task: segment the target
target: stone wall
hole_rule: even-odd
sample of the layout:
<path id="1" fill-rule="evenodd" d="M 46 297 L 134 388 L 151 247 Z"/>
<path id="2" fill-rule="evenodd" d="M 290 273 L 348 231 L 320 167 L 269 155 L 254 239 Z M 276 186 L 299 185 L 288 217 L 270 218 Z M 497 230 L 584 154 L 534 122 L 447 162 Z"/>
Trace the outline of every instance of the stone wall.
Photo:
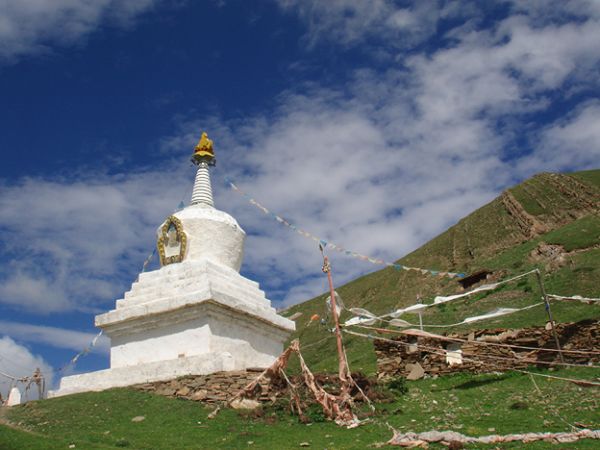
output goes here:
<path id="1" fill-rule="evenodd" d="M 456 343 L 436 338 L 411 337 L 403 335 L 395 339 L 399 344 L 380 340 L 374 340 L 377 363 L 378 379 L 401 376 L 414 380 L 424 375 L 439 375 L 458 372 L 482 373 L 524 368 L 534 365 L 547 366 L 547 363 L 559 361 L 559 353 L 543 349 L 557 349 L 551 330 L 540 326 L 516 330 L 500 329 L 487 329 L 459 334 L 448 334 L 447 338 L 458 338 L 468 342 Z M 600 351 L 600 320 L 585 320 L 577 323 L 556 324 L 560 344 L 563 350 L 588 350 Z M 575 354 L 563 353 L 565 362 L 581 364 L 600 362 L 600 354 Z M 485 342 L 537 348 L 535 350 L 480 344 L 476 342 Z"/>
<path id="2" fill-rule="evenodd" d="M 207 375 L 196 375 L 186 376 L 167 381 L 161 381 L 137 385 L 133 387 L 147 392 L 151 392 L 161 395 L 211 403 L 221 403 L 229 400 L 247 385 L 259 376 L 263 369 L 249 369 L 238 371 L 219 372 Z M 279 391 L 277 382 L 271 385 L 266 377 L 261 383 L 261 390 L 256 399 L 260 401 L 272 401 Z"/>
<path id="3" fill-rule="evenodd" d="M 210 403 L 224 403 L 231 399 L 261 374 L 263 369 L 249 369 L 241 371 L 220 372 L 207 375 L 198 375 L 186 376 L 171 380 L 147 383 L 133 386 L 135 389 L 175 398 L 179 398 Z M 272 379 L 264 377 L 251 398 L 260 402 L 273 402 L 279 398 L 289 398 L 289 391 L 287 382 L 279 377 Z M 340 395 L 340 384 L 338 376 L 333 374 L 314 374 L 315 381 L 329 393 L 335 395 Z M 376 398 L 379 394 L 371 389 L 375 384 L 375 380 L 368 378 L 361 373 L 352 373 L 353 378 L 363 392 L 371 399 Z M 314 401 L 312 395 L 303 383 L 301 375 L 288 375 L 291 382 L 296 386 L 296 390 L 302 401 L 310 403 Z M 350 393 L 355 401 L 364 401 L 360 391 L 355 386 Z"/>

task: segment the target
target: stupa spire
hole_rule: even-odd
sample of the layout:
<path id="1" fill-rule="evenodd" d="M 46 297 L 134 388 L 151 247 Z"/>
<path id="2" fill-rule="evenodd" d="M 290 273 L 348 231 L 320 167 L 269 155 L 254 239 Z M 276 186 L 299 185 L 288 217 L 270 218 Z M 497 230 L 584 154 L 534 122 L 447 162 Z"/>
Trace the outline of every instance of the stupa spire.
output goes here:
<path id="1" fill-rule="evenodd" d="M 206 205 L 210 207 L 214 207 L 210 177 L 209 166 L 214 166 L 216 163 L 213 147 L 213 142 L 208 137 L 207 133 L 203 132 L 200 140 L 196 146 L 192 158 L 192 162 L 198 166 L 196 175 L 190 204 L 193 205 L 199 204 Z"/>

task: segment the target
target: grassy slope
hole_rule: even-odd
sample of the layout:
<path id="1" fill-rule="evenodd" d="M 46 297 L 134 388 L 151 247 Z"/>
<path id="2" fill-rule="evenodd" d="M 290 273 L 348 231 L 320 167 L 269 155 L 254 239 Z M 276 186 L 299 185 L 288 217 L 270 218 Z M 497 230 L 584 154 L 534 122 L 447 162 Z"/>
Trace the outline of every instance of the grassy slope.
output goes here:
<path id="1" fill-rule="evenodd" d="M 385 423 L 401 430 L 453 429 L 468 434 L 508 433 L 532 431 L 566 431 L 570 428 L 562 421 L 583 423 L 591 428 L 600 428 L 598 388 L 585 389 L 569 384 L 542 379 L 537 380 L 541 395 L 526 375 L 514 374 L 471 376 L 466 374 L 411 382 L 409 394 L 393 403 L 380 405 L 373 422 L 354 430 L 344 430 L 329 422 L 304 425 L 280 409 L 267 408 L 262 419 L 251 419 L 231 410 L 222 410 L 214 421 L 206 419 L 210 410 L 197 403 L 164 398 L 130 390 L 118 390 L 77 395 L 15 407 L 8 411 L 8 418 L 18 429 L 0 425 L 0 449 L 63 449 L 72 444 L 77 448 L 181 449 L 186 448 L 298 448 L 301 442 L 309 442 L 312 448 L 365 448 L 368 444 L 387 441 L 392 436 Z M 600 272 L 600 218 L 594 214 L 583 215 L 563 197 L 550 191 L 547 177 L 537 177 L 522 189 L 516 187 L 512 191 L 529 213 L 544 221 L 571 219 L 553 227 L 549 233 L 529 241 L 523 239 L 499 199 L 481 208 L 444 233 L 400 261 L 405 264 L 432 268 L 471 271 L 483 267 L 504 271 L 506 276 L 523 272 L 535 266 L 527 257 L 540 241 L 562 245 L 569 251 L 574 250 L 568 265 L 546 277 L 548 291 L 561 294 L 598 295 Z M 454 293 L 457 288 L 456 281 L 388 268 L 365 276 L 338 288 L 348 307 L 359 306 L 379 314 L 414 303 L 417 293 L 428 299 L 439 293 Z M 431 310 L 424 319 L 426 323 L 449 323 L 499 306 L 520 306 L 538 301 L 539 291 L 533 280 L 525 280 L 514 286 Z M 332 371 L 337 366 L 333 336 L 317 323 L 306 325 L 312 313 L 325 314 L 323 295 L 289 309 L 286 313 L 303 312 L 297 323 L 304 354 L 313 371 Z M 370 341 L 346 336 L 351 369 L 375 373 L 375 356 Z M 599 307 L 557 302 L 552 308 L 559 321 L 566 321 L 598 316 Z M 482 327 L 540 325 L 545 321 L 543 309 L 478 324 Z M 600 170 L 570 175 L 600 193 Z M 560 371 L 559 375 L 593 379 L 596 369 L 579 368 Z M 597 442 L 583 441 L 551 448 L 597 448 Z M 549 448 L 549 443 L 530 444 L 527 448 Z M 131 418 L 140 415 L 147 417 L 143 422 L 132 423 Z M 519 443 L 502 448 L 522 448 Z"/>
<path id="2" fill-rule="evenodd" d="M 555 220 L 552 231 L 530 240 L 521 235 L 499 198 L 482 207 L 425 245 L 398 261 L 413 266 L 470 272 L 482 268 L 500 271 L 507 277 L 543 266 L 530 260 L 528 255 L 540 242 L 563 245 L 566 251 L 577 251 L 570 256 L 567 266 L 545 276 L 546 289 L 551 293 L 569 295 L 599 296 L 600 264 L 600 218 L 599 214 L 580 212 L 572 198 L 554 193 L 555 182 L 551 175 L 541 174 L 523 184 L 537 184 L 535 192 L 530 186 L 523 190 L 521 184 L 510 190 L 528 213 L 550 224 Z M 367 275 L 337 288 L 347 307 L 362 307 L 376 314 L 389 312 L 397 308 L 413 304 L 418 293 L 429 303 L 434 295 L 458 293 L 458 284 L 453 280 L 388 268 Z M 534 276 L 493 292 L 453 302 L 441 308 L 430 308 L 424 316 L 424 323 L 440 324 L 458 322 L 466 317 L 487 312 L 499 306 L 520 307 L 539 302 L 540 292 Z M 318 370 L 334 371 L 337 365 L 334 341 L 326 326 L 308 320 L 312 314 L 326 315 L 325 294 L 286 310 L 285 316 L 302 311 L 302 316 L 296 320 L 297 330 L 293 338 L 300 337 L 304 354 L 310 366 Z M 371 343 L 365 339 L 345 335 L 349 361 L 353 370 L 375 373 L 375 361 Z M 473 324 L 473 328 L 533 326 L 545 324 L 544 308 L 535 308 L 525 312 Z M 600 316 L 600 307 L 582 304 L 555 302 L 552 308 L 557 320 L 565 322 Z M 600 205 L 600 170 L 570 174 L 599 196 L 597 200 Z M 402 318 L 418 324 L 418 316 L 405 315 Z M 534 201 L 541 196 L 540 192 L 544 192 L 542 207 Z M 341 319 L 351 317 L 346 311 Z"/>
<path id="3" fill-rule="evenodd" d="M 581 181 L 600 188 L 600 170 L 590 170 L 586 171 L 577 172 L 572 174 L 570 174 Z"/>
<path id="4" fill-rule="evenodd" d="M 213 421 L 206 417 L 212 410 L 198 403 L 162 397 L 126 389 L 119 389 L 96 393 L 89 393 L 32 403 L 8 410 L 8 419 L 23 431 L 17 431 L 0 425 L 0 448 L 7 450 L 38 449 L 64 449 L 73 444 L 79 449 L 112 449 L 116 448 L 159 449 L 219 448 L 228 449 L 254 448 L 267 449 L 298 449 L 301 442 L 308 442 L 312 448 L 345 449 L 364 449 L 370 444 L 387 441 L 392 436 L 386 422 L 399 430 L 424 431 L 435 429 L 450 429 L 473 435 L 535 431 L 567 431 L 569 427 L 562 421 L 583 423 L 593 428 L 600 428 L 598 391 L 543 379 L 536 381 L 542 393 L 537 392 L 529 378 L 520 374 L 510 373 L 502 375 L 467 376 L 463 374 L 444 378 L 423 380 L 409 384 L 409 393 L 391 403 L 379 404 L 373 422 L 352 430 L 343 429 L 330 422 L 317 422 L 310 425 L 302 424 L 282 408 L 266 407 L 262 418 L 254 419 L 233 410 L 222 410 Z M 559 376 L 589 377 L 585 369 L 560 370 Z M 582 441 L 576 445 L 552 446 L 552 448 L 596 448 L 597 442 Z M 548 448 L 548 444 L 532 444 L 529 448 Z M 137 415 L 146 419 L 137 423 L 130 420 Z M 501 448 L 522 448 L 519 443 Z M 556 414 L 556 408 L 560 408 L 560 419 Z"/>

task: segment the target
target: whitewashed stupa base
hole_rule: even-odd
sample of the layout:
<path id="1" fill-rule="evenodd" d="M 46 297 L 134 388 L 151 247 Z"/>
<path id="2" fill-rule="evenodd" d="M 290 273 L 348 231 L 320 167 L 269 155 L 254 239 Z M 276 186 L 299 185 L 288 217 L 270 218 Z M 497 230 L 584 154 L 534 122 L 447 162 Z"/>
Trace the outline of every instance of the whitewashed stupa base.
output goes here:
<path id="1" fill-rule="evenodd" d="M 149 382 L 169 380 L 182 376 L 193 374 L 198 375 L 209 374 L 214 372 L 235 370 L 232 356 L 226 353 L 216 354 L 208 353 L 201 356 L 190 357 L 174 360 L 143 364 L 132 367 L 114 368 L 65 377 L 62 378 L 59 389 L 55 391 L 50 391 L 48 397 L 56 397 L 90 391 L 100 391 L 113 388 L 129 386 Z"/>
<path id="2" fill-rule="evenodd" d="M 62 378 L 59 389 L 48 394 L 53 397 L 88 391 L 95 391 L 147 382 L 172 379 L 179 376 L 207 374 L 217 372 L 269 366 L 283 352 L 283 344 L 294 327 L 294 323 L 278 315 L 256 283 L 243 277 L 233 269 L 207 260 L 196 260 L 166 266 L 156 271 L 143 273 L 122 300 L 118 300 L 116 309 L 96 317 L 96 325 L 102 328 L 111 340 L 111 369 Z"/>

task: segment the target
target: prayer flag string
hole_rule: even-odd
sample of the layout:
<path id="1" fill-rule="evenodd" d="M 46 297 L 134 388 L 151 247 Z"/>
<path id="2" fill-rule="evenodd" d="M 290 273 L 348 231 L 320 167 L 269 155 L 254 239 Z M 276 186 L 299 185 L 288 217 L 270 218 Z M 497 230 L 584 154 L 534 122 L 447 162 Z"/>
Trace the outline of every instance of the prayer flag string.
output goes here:
<path id="1" fill-rule="evenodd" d="M 465 278 L 465 273 L 458 273 L 426 269 L 408 266 L 392 262 L 388 262 L 381 259 L 368 256 L 352 251 L 332 242 L 327 241 L 291 223 L 282 217 L 272 212 L 241 189 L 226 176 L 225 181 L 233 191 L 241 195 L 252 205 L 271 218 L 302 236 L 318 243 L 324 247 L 328 247 L 348 256 L 375 264 L 392 267 L 398 270 L 417 271 L 423 274 L 430 274 L 435 276 L 455 278 Z"/>
<path id="2" fill-rule="evenodd" d="M 417 303 L 401 309 L 397 309 L 389 313 L 378 316 L 362 308 L 349 308 L 348 311 L 355 315 L 344 323 L 345 326 L 362 325 L 372 325 L 380 321 L 388 322 L 390 325 L 398 327 L 406 327 L 417 326 L 413 324 L 397 318 L 406 313 L 420 313 L 428 308 L 438 306 L 445 303 L 467 297 L 480 292 L 494 290 L 500 286 L 523 278 L 537 272 L 537 268 L 532 270 L 492 284 L 482 285 L 470 291 L 459 294 L 448 296 L 436 296 L 433 303 Z M 452 327 L 523 311 L 543 304 L 548 308 L 548 302 L 538 303 L 518 309 L 510 308 L 498 308 L 485 314 L 466 318 L 462 321 L 457 323 L 441 325 L 427 325 L 423 324 L 424 327 Z M 576 295 L 568 297 L 552 294 L 547 294 L 548 299 L 557 300 L 578 301 L 594 305 L 600 305 L 600 298 L 589 298 Z M 392 320 L 385 320 L 388 318 L 392 318 Z"/>
<path id="3" fill-rule="evenodd" d="M 57 374 L 63 372 L 72 365 L 76 364 L 80 357 L 84 356 L 90 353 L 91 351 L 96 345 L 99 339 L 103 333 L 102 329 L 92 340 L 89 345 L 88 345 L 71 359 L 69 362 L 57 370 Z"/>

